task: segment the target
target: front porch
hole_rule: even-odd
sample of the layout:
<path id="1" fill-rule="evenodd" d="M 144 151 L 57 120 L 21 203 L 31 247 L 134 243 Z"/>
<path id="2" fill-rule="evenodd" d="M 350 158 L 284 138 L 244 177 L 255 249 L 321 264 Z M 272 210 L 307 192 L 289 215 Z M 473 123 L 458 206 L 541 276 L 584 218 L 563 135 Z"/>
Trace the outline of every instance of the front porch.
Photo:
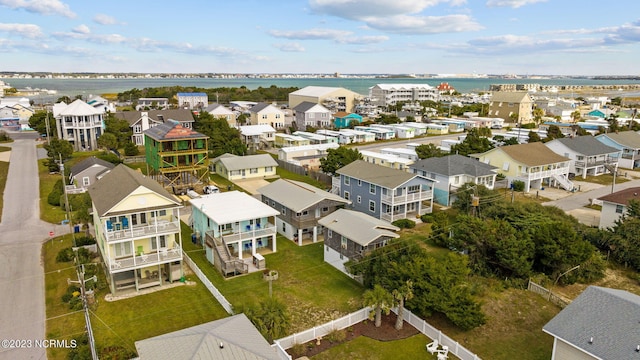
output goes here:
<path id="1" fill-rule="evenodd" d="M 157 264 L 119 272 L 112 272 L 109 276 L 111 293 L 115 295 L 119 295 L 123 292 L 137 292 L 144 289 L 169 284 L 182 279 L 183 273 L 181 260 L 171 263 Z"/>

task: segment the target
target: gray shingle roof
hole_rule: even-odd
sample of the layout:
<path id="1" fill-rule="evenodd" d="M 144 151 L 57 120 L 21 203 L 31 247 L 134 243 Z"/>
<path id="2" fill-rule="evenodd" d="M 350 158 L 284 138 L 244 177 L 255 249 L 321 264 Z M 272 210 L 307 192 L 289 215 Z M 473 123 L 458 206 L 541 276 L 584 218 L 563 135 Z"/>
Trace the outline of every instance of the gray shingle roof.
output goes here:
<path id="1" fill-rule="evenodd" d="M 93 203 L 100 217 L 104 216 L 116 205 L 140 187 L 144 187 L 154 192 L 181 207 L 181 202 L 175 197 L 169 193 L 156 181 L 122 164 L 120 164 L 104 176 L 92 186 L 88 190 Z"/>
<path id="2" fill-rule="evenodd" d="M 257 113 L 262 110 L 272 105 L 269 103 L 260 102 L 262 103 L 258 103 L 249 109 L 249 111 L 253 113 Z"/>
<path id="3" fill-rule="evenodd" d="M 108 169 L 112 169 L 116 166 L 111 163 L 101 159 L 95 157 L 94 155 L 90 157 L 83 160 L 71 167 L 71 174 L 76 175 L 85 170 L 95 165 L 99 165 L 104 167 Z"/>
<path id="4" fill-rule="evenodd" d="M 378 185 L 386 188 L 393 189 L 416 177 L 418 175 L 370 163 L 363 160 L 357 160 L 339 169 L 336 173 L 343 175 L 362 180 L 369 183 Z"/>
<path id="5" fill-rule="evenodd" d="M 292 108 L 297 112 L 301 112 L 303 113 L 309 110 L 315 106 L 317 105 L 319 106 L 323 106 L 316 103 L 305 101 Z M 327 111 L 330 111 L 328 110 L 324 109 Z"/>
<path id="6" fill-rule="evenodd" d="M 166 122 L 171 119 L 181 122 L 194 122 L 193 113 L 187 109 L 167 109 L 163 110 L 155 110 L 143 111 L 147 112 L 150 119 L 160 122 Z M 142 111 L 123 111 L 114 113 L 114 116 L 120 119 L 126 120 L 131 125 L 135 124 L 142 116 Z"/>
<path id="7" fill-rule="evenodd" d="M 593 286 L 589 286 L 583 293 L 543 327 L 544 331 L 600 359 L 634 359 L 639 357 L 636 348 L 640 343 L 640 296 L 621 290 Z M 593 338 L 592 344 L 588 342 Z"/>
<path id="8" fill-rule="evenodd" d="M 207 136 L 189 128 L 183 127 L 178 121 L 169 121 L 153 127 L 144 131 L 144 134 L 157 141 L 169 141 L 185 139 L 208 139 L 208 136 Z"/>
<path id="9" fill-rule="evenodd" d="M 612 147 L 606 145 L 596 139 L 592 136 L 578 136 L 573 138 L 560 138 L 551 141 L 557 141 L 565 145 L 565 146 L 579 154 L 582 154 L 586 156 L 592 156 L 597 155 L 615 153 L 620 151 Z"/>
<path id="10" fill-rule="evenodd" d="M 320 189 L 305 183 L 297 181 L 285 179 L 280 179 L 257 190 L 261 194 L 279 203 L 296 212 L 300 212 L 324 200 L 329 200 L 345 204 L 350 204 L 351 202 L 339 196 Z"/>
<path id="11" fill-rule="evenodd" d="M 226 169 L 230 171 L 271 166 L 278 166 L 277 162 L 268 154 L 264 154 L 241 156 L 226 153 L 213 159 L 211 162 L 215 164 L 219 161 L 223 164 Z"/>
<path id="12" fill-rule="evenodd" d="M 409 166 L 412 169 L 424 170 L 430 172 L 446 176 L 463 175 L 469 175 L 474 177 L 492 175 L 497 174 L 494 170 L 498 169 L 497 167 L 487 164 L 481 162 L 476 159 L 469 158 L 458 154 L 455 154 L 437 158 L 437 157 L 420 160 Z"/>
<path id="13" fill-rule="evenodd" d="M 369 215 L 356 211 L 344 209 L 340 209 L 319 220 L 318 223 L 331 230 L 351 240 L 360 245 L 365 246 L 382 236 L 386 236 L 398 239 L 399 235 L 393 231 L 399 231 L 399 228 L 387 222 L 375 218 Z"/>
<path id="14" fill-rule="evenodd" d="M 138 341 L 135 344 L 140 359 L 166 360 L 208 359 L 231 360 L 279 360 L 276 351 L 268 343 L 244 314 L 240 314 L 177 331 Z"/>

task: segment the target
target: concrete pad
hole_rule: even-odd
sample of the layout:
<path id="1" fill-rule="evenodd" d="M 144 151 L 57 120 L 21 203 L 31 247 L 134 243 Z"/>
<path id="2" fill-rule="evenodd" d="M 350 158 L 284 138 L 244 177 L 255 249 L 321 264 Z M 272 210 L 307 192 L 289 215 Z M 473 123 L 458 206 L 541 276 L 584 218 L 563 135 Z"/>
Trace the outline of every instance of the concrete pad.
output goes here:
<path id="1" fill-rule="evenodd" d="M 242 188 L 253 195 L 257 195 L 258 194 L 257 189 L 258 189 L 265 186 L 269 184 L 269 182 L 263 179 L 245 179 L 241 180 L 237 180 L 233 183 Z"/>
<path id="2" fill-rule="evenodd" d="M 4 162 L 8 162 L 10 161 L 11 151 L 3 151 L 5 152 L 0 152 L 0 161 Z"/>
<path id="3" fill-rule="evenodd" d="M 579 222 L 588 226 L 592 226 L 596 227 L 599 226 L 600 216 L 600 211 L 594 209 L 584 208 L 579 208 L 577 209 L 570 210 L 566 212 L 566 213 L 575 217 Z"/>

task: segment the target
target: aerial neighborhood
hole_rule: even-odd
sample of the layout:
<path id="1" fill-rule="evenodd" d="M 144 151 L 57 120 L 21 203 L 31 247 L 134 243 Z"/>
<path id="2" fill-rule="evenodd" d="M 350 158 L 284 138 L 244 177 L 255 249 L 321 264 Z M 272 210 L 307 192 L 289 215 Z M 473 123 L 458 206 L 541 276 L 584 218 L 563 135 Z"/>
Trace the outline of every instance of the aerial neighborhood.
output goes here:
<path id="1" fill-rule="evenodd" d="M 521 353 L 533 354 L 522 359 L 631 359 L 639 356 L 638 321 L 631 316 L 640 309 L 640 249 L 636 235 L 640 228 L 640 123 L 636 119 L 637 98 L 603 92 L 534 84 L 495 83 L 487 92 L 459 93 L 451 83 L 398 82 L 373 83 L 366 95 L 341 87 L 311 85 L 295 89 L 271 88 L 278 95 L 232 98 L 227 88 L 164 87 L 97 96 L 61 97 L 48 104 L 9 94 L 0 98 L 0 134 L 14 157 L 21 141 L 37 145 L 41 219 L 60 227 L 42 247 L 45 277 L 46 337 L 81 345 L 47 350 L 49 359 L 111 358 L 116 359 L 275 359 L 368 357 L 362 348 L 339 349 L 362 335 L 394 345 L 375 350 L 389 355 L 403 347 L 412 359 L 514 359 Z"/>

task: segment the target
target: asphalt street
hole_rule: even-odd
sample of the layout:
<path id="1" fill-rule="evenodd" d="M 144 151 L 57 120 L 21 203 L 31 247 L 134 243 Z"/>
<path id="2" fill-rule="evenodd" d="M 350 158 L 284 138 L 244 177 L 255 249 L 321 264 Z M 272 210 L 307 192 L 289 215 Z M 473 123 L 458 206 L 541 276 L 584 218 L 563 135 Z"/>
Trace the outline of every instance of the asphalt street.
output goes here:
<path id="1" fill-rule="evenodd" d="M 543 205 L 554 206 L 558 207 L 566 212 L 580 208 L 585 206 L 591 204 L 591 199 L 596 199 L 602 196 L 612 193 L 612 187 L 608 185 L 584 192 L 578 192 L 566 197 L 556 200 L 544 203 Z M 613 189 L 614 191 L 618 191 L 629 188 L 640 186 L 640 179 L 616 184 Z"/>
<path id="2" fill-rule="evenodd" d="M 50 231 L 54 231 L 56 236 L 69 230 L 67 226 L 49 224 L 40 220 L 39 207 L 39 180 L 37 168 L 36 134 L 16 133 L 11 135 L 16 141 L 7 145 L 12 147 L 8 177 L 4 193 L 4 204 L 0 228 L 0 338 L 2 342 L 0 349 L 0 359 L 46 359 L 45 349 L 36 346 L 35 341 L 48 340 L 45 336 L 45 317 L 44 274 L 41 259 L 42 243 L 48 239 Z M 3 340 L 22 340 L 21 344 L 28 348 L 6 348 L 7 343 Z"/>

